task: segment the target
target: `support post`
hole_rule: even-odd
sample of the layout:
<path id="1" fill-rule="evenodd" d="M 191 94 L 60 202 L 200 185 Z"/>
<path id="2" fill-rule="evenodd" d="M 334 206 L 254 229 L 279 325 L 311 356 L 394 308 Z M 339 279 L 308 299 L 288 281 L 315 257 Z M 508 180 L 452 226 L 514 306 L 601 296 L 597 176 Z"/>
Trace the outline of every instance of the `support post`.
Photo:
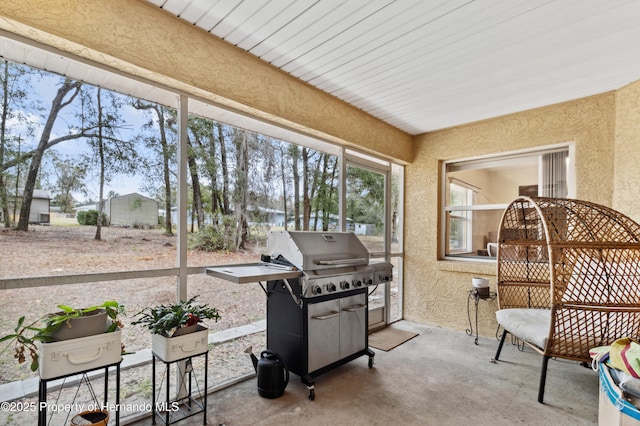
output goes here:
<path id="1" fill-rule="evenodd" d="M 187 185 L 187 172 L 188 150 L 187 138 L 188 120 L 188 98 L 181 94 L 178 112 L 178 159 L 177 182 L 178 186 L 177 197 L 178 204 L 177 215 L 177 266 L 179 270 L 177 281 L 177 302 L 187 301 L 187 194 L 188 190 Z"/>
<path id="2" fill-rule="evenodd" d="M 187 172 L 188 150 L 187 138 L 188 120 L 188 98 L 184 95 L 180 95 L 178 112 L 178 162 L 177 179 L 178 185 L 177 198 L 178 202 L 177 217 L 177 265 L 178 269 L 176 297 L 178 303 L 182 302 L 187 300 L 187 190 Z M 183 386 L 184 378 L 177 374 L 178 397 L 184 397 L 185 393 Z M 181 361 L 181 367 L 184 368 L 184 363 Z"/>

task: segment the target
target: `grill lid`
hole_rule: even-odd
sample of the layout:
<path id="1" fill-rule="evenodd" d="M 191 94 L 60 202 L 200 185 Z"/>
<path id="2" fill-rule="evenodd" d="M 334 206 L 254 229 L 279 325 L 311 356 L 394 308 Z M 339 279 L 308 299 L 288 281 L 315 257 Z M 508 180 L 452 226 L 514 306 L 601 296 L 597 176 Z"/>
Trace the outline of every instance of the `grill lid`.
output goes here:
<path id="1" fill-rule="evenodd" d="M 298 268 L 304 271 L 308 271 L 358 265 L 367 265 L 369 261 L 369 252 L 353 232 L 325 232 L 303 231 L 275 231 L 269 233 L 267 240 L 267 249 L 272 257 L 283 256 Z"/>

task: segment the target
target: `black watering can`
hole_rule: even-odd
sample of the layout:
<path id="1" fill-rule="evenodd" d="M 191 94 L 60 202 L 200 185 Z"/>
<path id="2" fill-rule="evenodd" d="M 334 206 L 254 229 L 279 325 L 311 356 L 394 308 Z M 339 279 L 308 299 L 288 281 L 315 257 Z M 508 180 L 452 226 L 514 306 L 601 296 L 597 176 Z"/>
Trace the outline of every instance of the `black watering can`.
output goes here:
<path id="1" fill-rule="evenodd" d="M 282 358 L 276 352 L 268 350 L 263 350 L 260 355 L 260 360 L 252 353 L 252 347 L 250 346 L 244 351 L 250 355 L 257 375 L 257 382 L 258 392 L 260 396 L 273 399 L 281 396 L 284 392 L 289 380 L 289 372 Z"/>

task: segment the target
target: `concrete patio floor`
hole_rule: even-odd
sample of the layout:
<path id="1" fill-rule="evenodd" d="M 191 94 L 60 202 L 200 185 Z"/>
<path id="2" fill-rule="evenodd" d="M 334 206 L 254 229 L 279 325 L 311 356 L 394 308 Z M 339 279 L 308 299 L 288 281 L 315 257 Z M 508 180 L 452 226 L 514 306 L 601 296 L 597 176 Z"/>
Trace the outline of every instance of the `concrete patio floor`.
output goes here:
<path id="1" fill-rule="evenodd" d="M 309 401 L 307 388 L 294 374 L 283 396 L 276 399 L 266 399 L 258 396 L 255 377 L 208 396 L 207 425 L 389 425 L 393 424 L 404 425 L 589 425 L 598 423 L 598 378 L 597 373 L 574 362 L 553 359 L 549 364 L 544 405 L 536 402 L 542 357 L 531 350 L 519 351 L 515 345 L 505 344 L 499 363 L 491 363 L 498 343 L 496 339 L 480 337 L 478 346 L 474 345 L 473 338 L 464 333 L 405 321 L 401 321 L 391 326 L 417 332 L 421 335 L 387 352 L 376 350 L 374 369 L 368 369 L 368 357 L 362 357 L 318 377 L 315 384 L 316 400 Z M 177 424 L 194 425 L 204 423 L 200 414 Z M 151 417 L 133 423 L 137 425 L 151 425 Z"/>

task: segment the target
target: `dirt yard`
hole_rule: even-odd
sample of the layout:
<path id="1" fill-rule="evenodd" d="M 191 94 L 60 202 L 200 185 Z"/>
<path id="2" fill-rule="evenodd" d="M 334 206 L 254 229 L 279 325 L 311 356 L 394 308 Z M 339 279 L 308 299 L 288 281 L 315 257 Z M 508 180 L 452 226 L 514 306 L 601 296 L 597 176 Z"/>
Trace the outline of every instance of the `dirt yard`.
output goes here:
<path id="1" fill-rule="evenodd" d="M 49 277 L 64 275 L 170 268 L 176 267 L 176 238 L 163 235 L 162 231 L 118 228 L 103 228 L 101 241 L 94 241 L 95 227 L 70 225 L 32 226 L 27 233 L 0 228 L 0 279 L 27 277 Z M 116 300 L 127 307 L 122 337 L 127 351 L 134 352 L 151 347 L 151 334 L 143 327 L 131 325 L 136 313 L 146 307 L 174 302 L 176 298 L 176 277 L 163 277 L 66 285 L 58 285 L 0 290 L 0 337 L 10 333 L 21 315 L 34 320 L 49 312 L 55 312 L 59 304 L 81 307 L 99 304 L 106 300 Z M 199 301 L 218 308 L 222 317 L 218 322 L 206 322 L 212 332 L 249 324 L 266 317 L 266 300 L 264 292 L 257 283 L 238 285 L 201 274 L 188 276 L 188 298 L 199 294 Z M 217 386 L 253 372 L 253 367 L 245 349 L 251 345 L 256 354 L 266 347 L 265 333 L 261 332 L 209 347 L 208 386 Z M 121 404 L 135 407 L 151 403 L 152 376 L 150 364 L 123 371 L 121 375 Z M 241 253 L 211 253 L 189 250 L 187 256 L 188 266 L 208 266 L 254 262 L 258 261 L 265 247 L 257 246 Z M 0 354 L 0 384 L 37 377 L 37 373 L 31 372 L 26 364 L 19 366 L 13 358 L 13 352 L 10 348 Z M 54 400 L 60 404 L 92 404 L 85 390 L 70 386 L 60 391 L 49 392 L 48 400 Z M 12 425 L 35 424 L 36 412 L 25 410 L 20 412 L 0 410 L 0 424 Z M 63 412 L 53 414 L 49 424 L 69 424 L 69 416 L 73 412 Z M 36 396 L 18 402 L 29 408 L 35 405 L 38 401 Z M 135 409 L 131 412 L 121 412 L 121 419 L 138 413 Z M 197 364 L 202 359 L 195 359 L 193 371 L 203 371 Z M 156 383 L 161 383 L 164 379 L 161 373 L 156 373 Z M 0 343 L 0 351 L 6 347 L 6 343 Z M 96 390 L 101 386 L 98 379 Z"/>
<path id="2" fill-rule="evenodd" d="M 31 226 L 28 232 L 0 229 L 0 278 L 30 277 L 171 268 L 176 266 L 176 237 L 164 236 L 162 231 L 118 228 L 102 228 L 102 241 L 94 241 L 95 227 L 78 225 L 74 226 Z M 34 320 L 46 313 L 55 311 L 58 304 L 82 307 L 99 304 L 106 300 L 116 300 L 126 306 L 127 314 L 124 321 L 123 339 L 128 352 L 150 347 L 150 333 L 142 327 L 129 324 L 143 307 L 174 302 L 176 297 L 176 278 L 164 277 L 118 281 L 0 290 L 0 336 L 10 333 L 21 315 Z M 265 295 L 258 284 L 238 285 L 201 274 L 188 277 L 189 298 L 199 294 L 198 301 L 217 307 L 223 317 L 219 321 L 206 324 L 213 332 L 251 323 L 264 318 L 266 309 Z M 259 261 L 261 246 L 242 253 L 211 253 L 196 251 L 188 251 L 188 266 L 208 266 Z M 17 369 L 12 350 L 0 354 L 0 383 L 36 376 L 24 365 Z M 242 358 L 242 364 L 250 365 L 238 344 L 227 347 L 228 356 Z M 2 342 L 0 350 L 7 346 Z"/>

